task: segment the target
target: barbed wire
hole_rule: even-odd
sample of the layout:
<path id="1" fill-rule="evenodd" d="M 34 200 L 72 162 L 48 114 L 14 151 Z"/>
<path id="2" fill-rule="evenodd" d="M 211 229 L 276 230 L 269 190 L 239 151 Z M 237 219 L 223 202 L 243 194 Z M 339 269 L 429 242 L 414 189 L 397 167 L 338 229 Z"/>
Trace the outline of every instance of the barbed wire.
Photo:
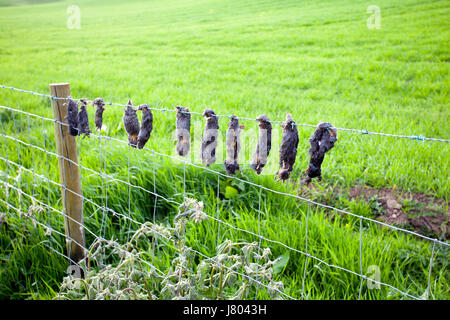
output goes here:
<path id="1" fill-rule="evenodd" d="M 423 141 L 446 142 L 450 142 L 450 139 L 436 138 L 425 137 L 421 135 L 407 135 L 395 134 L 376 132 L 369 131 L 365 129 L 355 129 L 335 127 L 339 131 L 355 133 L 367 135 L 372 135 L 406 139 L 413 140 Z M 7 89 L 23 93 L 26 93 L 38 96 L 44 97 L 55 100 L 67 100 L 67 98 L 63 98 L 54 96 L 48 94 L 44 94 L 36 92 L 29 90 L 20 89 L 4 85 L 0 85 L 0 88 Z M 149 109 L 156 111 L 167 112 L 176 112 L 178 111 L 173 109 L 150 107 Z M 104 102 L 106 105 L 123 107 L 127 107 L 129 105 L 124 104 L 109 102 Z M 316 128 L 317 125 L 302 123 L 296 123 L 292 125 Z M 257 122 L 258 120 L 251 118 L 247 117 L 243 117 L 237 116 L 241 120 Z M 196 115 L 203 116 L 203 114 L 199 112 L 189 111 L 190 112 L 183 111 L 179 111 L 183 113 Z M 275 124 L 284 124 L 286 121 L 269 121 L 270 123 Z M 217 114 L 216 117 L 231 118 L 231 115 L 223 115 Z M 73 98 L 74 101 L 79 101 L 84 98 L 79 98 L 77 99 Z M 88 102 L 92 102 L 95 100 L 83 99 Z"/>
<path id="2" fill-rule="evenodd" d="M 287 246 L 287 248 L 307 256 L 308 257 L 314 259 L 327 266 L 332 268 L 336 268 L 360 277 L 365 280 L 369 280 L 373 282 L 390 288 L 405 296 L 415 299 L 419 299 L 418 298 L 388 284 L 369 278 L 366 276 L 336 265 L 330 264 L 321 259 L 293 248 Z M 210 257 L 195 249 L 188 247 L 187 250 L 191 251 L 201 256 L 210 261 L 217 263 L 221 266 L 234 273 L 244 277 L 256 283 L 269 289 L 274 290 L 283 295 L 291 299 L 296 299 L 274 287 L 269 286 L 245 274 L 236 271 L 218 261 L 212 257 Z M 88 229 L 85 225 L 81 224 L 54 207 L 47 207 L 47 205 L 34 197 L 26 193 L 14 186 L 4 181 L 0 180 L 1 183 L 15 190 L 46 207 L 77 223 L 94 236 L 95 240 L 104 240 L 110 242 L 118 243 L 114 241 L 105 239 L 97 235 Z M 34 217 L 29 215 L 25 215 L 26 217 L 31 219 L 42 227 L 66 238 L 70 241 L 72 241 L 87 251 L 90 250 L 84 247 L 69 236 L 51 227 L 41 223 Z M 144 224 L 132 219 L 131 220 L 141 226 L 146 227 L 169 241 L 175 241 L 174 239 L 168 237 L 157 230 L 150 228 Z M 119 249 L 127 254 L 130 254 L 138 258 L 140 261 L 145 263 L 163 275 L 164 273 L 153 265 L 142 259 L 136 254 L 121 249 Z M 5 201 L 0 199 L 7 207 L 12 208 L 21 213 L 21 211 L 17 208 Z M 271 240 L 264 237 L 259 236 L 261 239 L 286 246 L 280 242 Z M 239 231 L 248 231 L 237 228 L 227 223 L 225 224 Z M 128 219 L 131 219 L 123 215 L 119 214 L 111 210 L 116 215 L 120 215 Z M 1 171 L 0 172 L 9 178 L 14 178 Z M 203 212 L 208 218 L 217 219 Z M 70 258 L 53 249 L 52 249 L 70 260 Z M 39 175 L 38 176 L 45 179 L 46 178 Z M 52 183 L 62 186 L 55 182 Z M 76 194 L 76 192 L 68 190 Z M 84 196 L 83 199 L 87 200 Z"/>
<path id="3" fill-rule="evenodd" d="M 293 194 L 283 192 L 268 188 L 262 185 L 258 184 L 233 176 L 228 175 L 212 169 L 200 166 L 176 157 L 160 153 L 145 147 L 143 149 L 151 152 L 157 155 L 179 161 L 194 167 L 202 169 L 221 176 L 239 181 L 253 186 L 259 188 L 281 195 L 295 198 L 302 201 L 327 209 L 375 223 L 399 231 L 405 232 L 431 241 L 435 241 L 446 246 L 450 246 L 448 243 L 417 233 L 413 231 L 394 226 L 386 223 L 363 216 L 358 215 L 345 210 L 341 209 Z M 0 133 L 0 135 L 6 138 L 30 147 L 35 148 L 50 155 L 64 160 L 69 162 L 102 178 L 107 178 L 127 185 L 131 187 L 136 188 L 153 195 L 161 198 L 169 203 L 180 205 L 180 203 L 170 199 L 168 199 L 161 195 L 137 185 L 134 185 L 126 181 L 117 178 L 110 175 L 99 172 L 75 162 L 73 160 L 44 149 L 38 146 L 27 143 L 19 139 Z M 124 144 L 128 145 L 127 141 L 107 136 L 91 134 L 94 137 L 115 141 Z M 51 122 L 56 122 L 63 125 L 68 125 L 52 119 Z"/>
<path id="4" fill-rule="evenodd" d="M 253 281 L 259 285 L 263 286 L 270 290 L 273 290 L 291 299 L 295 300 L 296 299 L 275 287 L 263 283 L 245 274 L 234 270 L 222 263 L 204 254 L 199 251 L 189 247 L 185 248 L 195 253 L 207 259 L 207 260 L 216 262 L 221 266 L 234 273 L 249 279 L 249 280 Z M 130 218 L 122 214 L 116 212 L 109 208 L 105 208 L 110 210 L 114 215 L 118 215 L 131 220 L 140 226 L 148 229 L 169 241 L 174 242 L 176 239 L 167 236 L 155 229 L 149 227 L 143 223 Z M 67 240 L 72 241 L 81 247 L 86 251 L 90 250 L 84 247 L 69 236 L 41 223 L 35 218 L 29 215 L 24 215 L 29 218 L 46 229 L 56 233 L 66 238 Z M 81 224 L 57 209 L 52 207 L 47 208 L 57 212 L 63 216 L 68 218 L 77 223 L 95 237 L 95 240 L 104 240 L 110 242 L 118 243 L 114 241 L 105 239 L 97 235 Z M 4 181 L 0 180 L 0 183 L 14 189 L 24 195 L 29 197 L 43 206 L 47 207 L 45 203 L 42 202 L 12 185 Z M 138 255 L 122 249 L 118 248 L 119 250 L 132 255 L 156 270 L 162 275 L 164 275 L 164 273 L 153 265 L 142 259 Z M 4 203 L 7 207 L 12 208 L 21 213 L 22 211 L 4 200 L 0 199 L 0 202 Z M 83 200 L 92 201 L 71 190 L 67 189 L 69 191 L 83 198 Z M 9 178 L 13 178 L 13 177 L 0 170 L 1 173 Z M 51 182 L 62 187 L 62 185 L 53 181 Z M 45 179 L 45 177 L 39 175 L 39 177 Z M 24 167 L 30 172 L 32 171 Z"/>
<path id="5" fill-rule="evenodd" d="M 416 299 L 419 299 L 388 284 L 371 279 L 361 273 L 361 275 L 351 270 L 331 264 L 315 256 L 301 250 L 294 248 L 279 241 L 265 237 L 248 230 L 237 227 L 223 220 L 217 218 L 205 212 L 201 212 L 207 217 L 219 223 L 227 226 L 236 231 L 244 232 L 261 240 L 271 243 L 279 245 L 289 250 L 302 254 L 307 258 L 311 258 L 331 268 L 335 268 L 357 276 L 361 277 L 361 281 L 366 279 L 378 284 L 389 287 L 403 295 Z M 59 183 L 38 174 L 36 176 L 68 191 L 81 198 L 101 210 L 106 210 L 115 216 L 119 216 L 128 220 L 142 227 L 144 224 L 114 210 L 110 208 L 99 205 L 91 200 Z M 1 160 L 20 168 L 26 172 L 33 173 L 30 169 L 24 167 L 10 160 L 0 157 Z M 70 219 L 74 220 L 59 210 L 52 208 L 51 209 Z M 86 230 L 96 238 L 101 238 L 88 229 Z M 156 232 L 161 236 L 169 240 L 166 236 L 152 229 L 151 230 Z M 189 249 L 192 251 L 204 256 L 205 255 L 194 249 Z M 181 205 L 178 201 L 174 203 Z M 307 235 L 305 240 L 307 243 Z M 304 265 L 306 267 L 307 260 Z M 308 213 L 309 211 L 309 204 L 308 206 Z M 39 203 L 43 204 L 40 200 Z M 360 222 L 362 217 L 360 216 Z M 361 235 L 361 229 L 360 231 L 360 237 Z M 433 256 L 434 254 L 434 248 L 433 250 Z"/>
<path id="6" fill-rule="evenodd" d="M 223 221 L 220 222 L 223 223 L 231 227 L 236 230 L 246 232 L 266 241 L 282 245 L 286 248 L 306 256 L 307 258 L 311 258 L 331 268 L 335 268 L 357 276 L 364 280 L 368 280 L 377 284 L 388 287 L 403 295 L 417 300 L 419 298 L 402 291 L 394 286 L 376 280 L 342 267 L 327 263 L 326 261 L 297 249 L 290 247 L 278 241 L 271 240 L 246 230 L 235 227 Z M 221 266 L 234 273 L 249 279 L 262 286 L 275 291 L 291 299 L 295 299 L 295 298 L 276 288 L 267 285 L 247 275 L 234 270 L 213 258 L 208 256 L 201 252 L 193 248 L 187 247 L 187 250 L 191 251 L 201 256 L 210 261 L 217 263 Z M 40 204 L 56 212 L 80 225 L 89 233 L 94 236 L 95 240 L 104 240 L 110 242 L 118 243 L 114 241 L 104 239 L 88 229 L 84 224 L 81 224 L 59 210 L 53 207 L 49 207 L 44 203 L 20 189 L 4 181 L 0 180 L 0 183 L 9 187 L 26 196 Z M 141 227 L 147 228 L 169 241 L 176 241 L 172 238 L 170 238 L 157 230 L 150 228 L 143 223 L 130 218 L 111 209 L 107 208 L 109 212 L 110 210 L 114 215 L 118 215 L 131 220 L 136 223 Z M 29 215 L 24 215 L 45 228 L 62 236 L 75 243 L 87 251 L 90 250 L 84 247 L 69 236 L 56 230 L 53 228 L 41 223 L 35 218 Z M 151 267 L 163 275 L 164 273 L 153 265 L 142 259 L 138 255 L 122 249 L 118 249 L 121 251 L 132 255 Z M 21 211 L 4 200 L 0 199 L 0 201 L 8 207 L 12 208 L 21 213 Z M 67 190 L 81 197 L 85 200 L 92 201 L 71 190 Z M 221 221 L 204 212 L 203 213 L 209 218 L 219 221 Z M 13 177 L 0 170 L 1 173 L 9 178 L 13 178 Z M 62 187 L 62 185 L 53 181 L 51 182 Z M 32 172 L 28 168 L 22 168 L 27 171 Z M 36 175 L 41 178 L 46 179 L 46 178 L 40 175 Z"/>
<path id="7" fill-rule="evenodd" d="M 133 219 L 104 206 L 100 206 L 91 200 L 65 186 L 42 175 L 37 174 L 33 171 L 15 162 L 0 156 L 0 160 L 13 165 L 23 170 L 51 183 L 63 189 L 72 193 L 87 202 L 97 207 L 97 210 L 100 209 L 106 210 L 116 216 L 120 216 L 133 222 L 142 227 L 147 227 L 146 225 Z M 16 190 L 21 194 L 25 195 L 36 201 L 42 205 L 47 207 L 70 219 L 82 227 L 95 237 L 95 239 L 104 239 L 100 236 L 98 236 L 83 225 L 61 211 L 52 207 L 48 206 L 44 203 L 38 200 L 12 185 L 4 181 L 0 180 L 1 183 Z M 3 137 L 8 138 L 31 147 L 71 162 L 73 164 L 95 173 L 100 176 L 106 176 L 103 174 L 95 171 L 89 168 L 84 167 L 77 163 L 65 157 L 43 149 L 39 147 L 9 136 L 2 134 Z M 276 288 L 265 284 L 245 274 L 238 272 L 219 262 L 218 264 L 224 267 L 232 272 L 247 278 L 252 281 L 269 289 L 269 290 L 273 290 L 291 299 L 295 299 Z M 208 260 L 217 261 L 192 248 L 186 248 L 202 256 Z M 154 232 L 168 240 L 175 241 L 168 237 L 154 229 L 150 230 Z M 134 186 L 153 194 L 164 199 L 164 197 L 138 186 Z M 73 240 L 67 235 L 57 232 L 59 234 L 66 237 L 69 241 Z M 133 185 L 119 179 L 115 179 L 132 187 Z M 6 173 L 0 170 L 1 173 L 9 178 L 14 178 Z M 13 207 L 12 205 L 2 200 L 8 207 Z M 52 120 L 41 116 L 40 118 L 49 120 L 55 122 Z M 76 244 L 83 248 L 84 247 L 74 240 Z M 25 112 L 23 112 L 29 115 L 35 116 L 35 115 Z M 179 205 L 182 203 L 171 201 Z M 16 110 L 12 108 L 7 108 L 11 110 Z M 159 269 L 158 271 L 163 274 Z M 51 230 L 55 229 L 49 228 Z"/>
<path id="8" fill-rule="evenodd" d="M 217 171 L 210 168 L 201 166 L 177 157 L 161 153 L 143 146 L 143 150 L 151 152 L 152 154 L 178 161 L 193 167 L 204 170 L 229 179 L 234 179 L 240 182 L 280 195 L 286 196 L 330 210 L 378 224 L 391 229 L 407 233 L 430 241 L 434 241 L 440 244 L 450 247 L 450 244 L 442 241 L 438 239 L 429 237 L 407 229 L 405 229 L 363 216 L 306 198 L 302 197 L 298 195 L 275 190 L 262 185 Z M 136 188 L 153 195 L 161 198 L 169 203 L 180 205 L 180 203 L 170 199 L 168 199 L 161 195 L 137 185 L 134 185 L 128 182 L 106 174 L 99 172 L 75 162 L 72 160 L 63 156 L 34 145 L 25 142 L 19 139 L 0 133 L 0 135 L 8 139 L 15 141 L 32 148 L 35 148 L 50 155 L 67 161 L 102 178 L 107 178 L 127 185 L 131 187 Z M 13 111 L 17 111 L 31 116 L 57 123 L 64 126 L 68 126 L 68 124 L 52 119 L 33 114 L 9 107 L 0 106 L 0 108 L 5 108 Z M 130 142 L 109 136 L 90 134 L 90 135 L 96 138 L 115 141 L 128 146 Z"/>
<path id="9" fill-rule="evenodd" d="M 360 222 L 360 273 L 338 266 L 328 263 L 323 260 L 308 253 L 306 245 L 305 252 L 287 245 L 279 241 L 267 238 L 261 235 L 259 229 L 258 234 L 235 226 L 217 217 L 204 213 L 209 218 L 218 222 L 218 227 L 224 225 L 237 231 L 243 232 L 262 240 L 279 245 L 287 249 L 318 261 L 321 264 L 361 277 L 361 281 L 359 297 L 361 293 L 362 280 L 369 280 L 374 283 L 386 286 L 398 292 L 403 295 L 414 299 L 418 298 L 388 284 L 376 281 L 362 274 L 362 235 L 361 220 L 365 220 L 386 226 L 393 229 L 411 234 L 428 240 L 433 241 L 433 251 L 431 257 L 427 292 L 429 293 L 432 262 L 433 261 L 435 244 L 438 243 L 446 246 L 450 246 L 448 243 L 416 233 L 412 231 L 389 225 L 385 223 L 362 216 L 305 198 L 292 194 L 279 191 L 217 171 L 194 164 L 183 159 L 157 152 L 144 146 L 144 150 L 151 152 L 154 158 L 156 155 L 176 160 L 182 162 L 185 171 L 186 164 L 216 174 L 218 178 L 218 185 L 220 181 L 219 176 L 233 179 L 253 186 L 259 188 L 260 192 L 264 190 L 285 196 L 292 197 L 305 202 L 308 204 L 308 217 L 310 204 L 359 218 Z M 34 148 L 53 156 L 68 161 L 77 166 L 101 177 L 113 180 L 131 187 L 136 188 L 153 195 L 157 198 L 161 198 L 175 205 L 181 205 L 181 203 L 167 198 L 157 193 L 155 189 L 151 191 L 123 180 L 116 178 L 105 173 L 99 172 L 75 162 L 63 156 L 40 147 L 13 137 L 6 135 L 2 132 L 0 135 L 7 139 L 20 143 L 31 148 Z M 33 161 L 33 170 L 27 168 L 22 165 L 1 156 L 0 160 L 6 162 L 8 166 L 13 165 L 29 173 L 33 173 L 33 179 L 37 177 L 47 181 L 73 193 L 100 210 L 122 217 L 141 226 L 145 224 L 107 207 L 107 204 L 99 205 L 90 199 L 69 189 L 63 184 L 54 181 L 42 175 L 36 174 Z M 43 121 L 47 121 L 59 124 L 64 127 L 69 124 L 10 107 L 0 106 L 1 108 L 35 117 Z M 113 137 L 91 134 L 95 138 L 119 142 L 128 146 L 128 142 Z M 247 277 L 259 285 L 267 287 L 264 283 L 259 282 L 258 280 L 237 272 L 224 265 L 224 267 L 242 276 Z M 209 257 L 194 249 L 189 248 L 194 252 L 217 263 L 216 259 Z M 183 195 L 186 195 L 186 175 L 184 170 L 183 179 Z M 103 239 L 88 229 L 87 231 L 97 239 Z M 294 299 L 294 298 L 279 290 L 279 293 L 289 298 Z M 71 218 L 64 213 L 59 210 L 57 212 L 71 220 Z M 261 210 L 261 197 L 259 200 L 258 212 Z M 0 180 L 1 183 L 6 184 L 10 187 L 15 187 L 8 183 Z M 21 194 L 28 195 L 19 188 L 16 188 Z M 33 198 L 43 205 L 48 207 L 49 206 L 31 196 Z M 15 178 L 1 171 L 0 171 L 11 178 Z M 217 203 L 217 209 L 219 213 L 219 203 Z M 155 164 L 153 168 L 155 178 Z M 306 262 L 305 264 L 305 275 L 306 273 Z M 219 229 L 218 230 L 218 241 L 219 239 Z M 170 239 L 161 234 L 164 238 Z M 277 289 L 272 286 L 272 290 Z M 157 233 L 157 230 L 151 230 Z M 305 245 L 307 243 L 307 235 Z M 58 210 L 50 207 L 53 210 Z"/>
<path id="10" fill-rule="evenodd" d="M 135 254 L 120 248 L 120 244 L 116 241 L 112 240 L 107 240 L 102 237 L 97 235 L 83 224 L 69 216 L 60 210 L 46 204 L 29 194 L 9 183 L 2 180 L 0 180 L 0 183 L 6 186 L 15 190 L 19 193 L 29 198 L 33 201 L 46 208 L 59 214 L 63 217 L 72 221 L 77 224 L 85 230 L 94 237 L 94 242 L 98 240 L 100 241 L 104 240 L 118 245 L 117 249 L 122 252 L 132 255 L 140 261 L 154 269 L 162 275 L 164 274 L 163 272 L 147 261 L 139 257 L 139 254 Z M 40 222 L 34 217 L 27 214 L 23 215 L 31 219 L 45 229 L 55 233 L 67 239 L 68 241 L 73 242 L 83 249 L 86 252 L 90 251 L 90 248 L 87 248 L 68 235 L 61 232 L 55 229 Z M 0 198 L 0 202 L 4 203 L 7 207 L 15 210 L 20 213 L 24 213 L 20 209 L 1 199 Z M 78 195 L 84 199 L 82 200 L 90 200 L 73 191 L 66 188 L 66 190 Z M 6 173 L 0 170 L 0 173 L 8 178 L 15 178 Z M 53 183 L 62 187 L 62 185 L 50 180 Z M 46 179 L 44 176 L 38 176 L 41 178 Z M 21 167 L 25 170 L 27 168 Z M 73 261 L 70 257 L 69 260 Z M 77 265 L 79 264 L 75 262 Z"/>

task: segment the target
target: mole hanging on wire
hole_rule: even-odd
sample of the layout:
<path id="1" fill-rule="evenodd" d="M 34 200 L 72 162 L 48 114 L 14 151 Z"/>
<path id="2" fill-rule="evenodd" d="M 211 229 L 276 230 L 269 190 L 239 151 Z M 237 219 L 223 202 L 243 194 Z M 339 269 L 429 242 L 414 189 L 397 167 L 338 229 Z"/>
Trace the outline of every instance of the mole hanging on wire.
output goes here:
<path id="1" fill-rule="evenodd" d="M 126 110 L 124 107 L 123 125 L 124 124 L 125 131 L 127 132 L 128 136 L 129 145 L 136 148 L 137 145 L 137 141 L 140 129 L 139 121 L 136 110 L 132 107 L 132 103 L 130 99 L 128 103 Z"/>
<path id="2" fill-rule="evenodd" d="M 153 128 L 153 115 L 151 110 L 150 109 L 149 105 L 146 104 L 138 106 L 138 110 L 142 111 L 142 116 L 141 125 L 138 136 L 137 141 L 137 147 L 138 149 L 142 149 L 145 145 L 149 139 Z"/>
<path id="3" fill-rule="evenodd" d="M 85 99 L 80 99 L 81 104 L 79 113 L 78 114 L 78 118 L 79 124 L 78 122 L 79 135 L 84 134 L 83 138 L 88 137 L 89 137 L 90 133 L 91 133 L 89 123 L 88 114 L 86 108 L 88 101 Z"/>
<path id="4" fill-rule="evenodd" d="M 309 166 L 304 175 L 302 183 L 310 183 L 313 178 L 317 177 L 320 182 L 322 177 L 321 172 L 321 166 L 324 159 L 325 153 L 334 147 L 334 145 L 337 140 L 337 129 L 330 124 L 326 122 L 321 122 L 317 127 L 315 131 L 309 140 L 311 146 L 309 150 L 310 160 Z"/>
<path id="5" fill-rule="evenodd" d="M 105 103 L 104 103 L 102 98 L 97 98 L 92 101 L 91 105 L 96 107 L 95 116 L 95 125 L 97 130 L 101 132 L 103 120 L 103 113 L 105 109 Z"/>
<path id="6" fill-rule="evenodd" d="M 205 109 L 203 115 L 206 119 L 206 124 L 202 141 L 201 150 L 201 157 L 204 165 L 209 166 L 216 161 L 216 152 L 219 126 L 218 122 L 218 118 L 213 110 L 209 109 Z"/>
<path id="7" fill-rule="evenodd" d="M 69 129 L 69 134 L 73 136 L 77 136 L 79 134 L 78 127 L 79 122 L 78 119 L 78 103 L 74 101 L 71 97 L 68 97 L 68 102 L 64 104 L 67 108 L 67 115 L 66 117 L 68 121 Z"/>
<path id="8" fill-rule="evenodd" d="M 176 116 L 176 134 L 178 142 L 177 141 L 176 150 L 177 154 L 181 156 L 186 156 L 190 149 L 190 135 L 191 115 L 189 112 L 189 108 L 180 106 L 176 106 L 177 111 Z"/>
<path id="9" fill-rule="evenodd" d="M 270 121 L 267 116 L 263 115 L 259 115 L 256 119 L 259 123 L 258 125 L 259 129 L 258 144 L 257 142 L 256 151 L 253 156 L 253 160 L 251 165 L 251 168 L 255 170 L 258 176 L 262 171 L 267 162 L 268 157 L 271 149 L 272 131 L 272 127 Z"/>
<path id="10" fill-rule="evenodd" d="M 226 145 L 227 157 L 224 164 L 227 174 L 234 175 L 238 171 L 240 172 L 238 157 L 240 150 L 240 131 L 245 127 L 239 125 L 239 121 L 237 116 L 233 115 L 232 114 L 230 122 L 226 125 L 228 125 L 228 129 L 226 135 Z"/>
<path id="11" fill-rule="evenodd" d="M 280 168 L 277 173 L 279 179 L 284 181 L 288 179 L 293 169 L 294 164 L 296 159 L 297 151 L 299 140 L 298 132 L 296 124 L 292 118 L 292 116 L 288 113 L 286 117 L 286 122 L 283 126 L 283 131 L 281 144 L 280 149 Z"/>

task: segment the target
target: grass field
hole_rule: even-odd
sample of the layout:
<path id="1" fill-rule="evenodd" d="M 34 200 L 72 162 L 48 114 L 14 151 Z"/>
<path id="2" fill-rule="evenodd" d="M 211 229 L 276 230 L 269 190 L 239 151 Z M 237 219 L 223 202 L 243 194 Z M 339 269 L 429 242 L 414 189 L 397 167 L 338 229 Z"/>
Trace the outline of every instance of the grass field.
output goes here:
<path id="1" fill-rule="evenodd" d="M 156 107 L 190 106 L 191 111 L 201 112 L 208 106 L 220 114 L 234 114 L 252 119 L 264 112 L 273 120 L 283 120 L 288 111 L 298 123 L 316 124 L 326 120 L 336 127 L 449 139 L 449 105 L 450 7 L 447 1 L 406 0 L 396 4 L 385 0 L 375 2 L 342 0 L 318 1 L 228 1 L 222 0 L 184 1 L 76 1 L 82 13 L 80 29 L 67 29 L 68 7 L 74 3 L 63 1 L 0 1 L 0 84 L 46 93 L 49 83 L 69 82 L 73 97 L 102 98 L 125 105 L 130 98 L 135 104 L 146 103 Z M 357 134 L 339 131 L 339 141 L 326 157 L 323 166 L 323 179 L 313 191 L 299 190 L 273 181 L 273 170 L 257 177 L 247 166 L 239 177 L 281 191 L 301 194 L 372 219 L 375 215 L 370 204 L 349 198 L 344 190 L 357 185 L 375 188 L 394 188 L 406 192 L 423 193 L 444 201 L 441 210 L 447 214 L 450 191 L 448 143 L 426 142 Z M 66 271 L 66 261 L 41 243 L 63 252 L 64 240 L 55 233 L 48 237 L 43 230 L 0 203 L 0 212 L 6 213 L 0 235 L 0 299 L 53 298 Z M 416 296 L 422 296 L 427 288 L 432 243 L 364 221 L 362 258 L 364 271 L 371 265 L 379 266 L 383 282 Z M 153 160 L 151 152 L 130 150 L 126 146 L 93 138 L 78 141 L 81 164 L 127 181 L 130 160 L 130 182 L 179 201 L 183 198 L 183 165 L 179 162 L 158 157 L 155 161 L 156 184 L 153 184 Z M 359 220 L 311 207 L 308 235 L 308 251 L 326 262 L 359 272 Z M 306 203 L 264 191 L 261 222 L 263 236 L 303 250 L 305 245 Z M 258 232 L 258 189 L 222 178 L 220 189 L 220 217 L 240 228 Z M 361 278 L 309 260 L 304 290 L 310 299 L 357 299 Z M 1 131 L 6 134 L 55 151 L 53 124 L 0 110 Z M 56 158 L 2 138 L 0 155 L 59 182 Z M 17 179 L 1 177 L 58 209 L 62 208 L 59 188 L 0 161 L 0 169 Z M 217 175 L 186 166 L 186 192 L 204 203 L 209 213 L 215 214 Z M 174 156 L 174 113 L 155 113 L 155 128 L 147 147 Z M 449 299 L 448 248 L 437 245 L 433 262 L 430 299 Z M 49 100 L 0 88 L 0 104 L 52 118 Z M 297 298 L 301 297 L 305 257 L 292 251 L 285 269 L 275 276 L 284 283 L 286 293 Z M 127 239 L 129 224 L 109 218 L 103 225 L 103 215 L 86 203 L 86 226 L 122 242 Z M 217 223 L 210 221 L 205 224 L 189 226 L 187 243 L 210 256 L 215 251 Z M 154 199 L 138 189 L 131 189 L 131 212 L 138 221 L 152 220 Z M 128 212 L 128 187 L 110 181 L 107 185 L 107 205 L 117 211 Z M 299 127 L 300 145 L 292 181 L 296 181 L 308 166 L 308 139 L 313 132 L 313 128 Z M 103 180 L 82 171 L 83 194 L 97 203 L 105 200 Z M 126 139 L 121 123 L 121 107 L 110 107 L 105 112 L 106 135 Z M 399 299 L 403 297 L 386 287 L 369 291 L 364 280 L 362 299 Z M 381 29 L 368 29 L 366 8 L 373 3 L 381 8 Z M 158 200 L 157 211 L 158 222 L 170 223 L 177 208 Z M 2 186 L 1 197 L 26 210 L 31 202 Z M 220 239 L 257 241 L 246 234 L 221 227 Z M 51 212 L 41 212 L 40 217 L 59 230 L 63 230 L 63 219 Z M 270 247 L 274 257 L 288 254 L 284 247 L 263 241 L 261 245 Z M 170 260 L 161 247 L 157 257 L 158 266 L 163 269 L 170 267 Z M 194 135 L 201 135 L 203 119 L 193 117 Z M 230 200 L 225 197 L 226 185 L 237 188 L 239 194 Z M 249 135 L 246 154 L 251 156 L 256 137 Z M 271 153 L 272 168 L 276 167 L 278 144 Z M 256 132 L 256 122 L 245 123 L 247 132 Z M 257 298 L 267 298 L 267 292 L 259 289 Z M 212 169 L 225 172 L 219 161 Z M 224 134 L 227 120 L 222 118 L 220 124 Z M 93 238 L 87 235 L 88 245 Z"/>

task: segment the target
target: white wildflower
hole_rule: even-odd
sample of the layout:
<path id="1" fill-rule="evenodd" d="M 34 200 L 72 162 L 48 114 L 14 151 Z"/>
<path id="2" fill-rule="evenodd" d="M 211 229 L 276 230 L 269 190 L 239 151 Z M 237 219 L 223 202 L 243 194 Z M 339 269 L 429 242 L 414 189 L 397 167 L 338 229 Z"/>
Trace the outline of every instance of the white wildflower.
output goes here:
<path id="1" fill-rule="evenodd" d="M 190 218 L 196 223 L 198 223 L 204 220 L 207 220 L 208 218 L 208 216 L 202 211 L 195 211 L 195 212 L 191 214 Z"/>

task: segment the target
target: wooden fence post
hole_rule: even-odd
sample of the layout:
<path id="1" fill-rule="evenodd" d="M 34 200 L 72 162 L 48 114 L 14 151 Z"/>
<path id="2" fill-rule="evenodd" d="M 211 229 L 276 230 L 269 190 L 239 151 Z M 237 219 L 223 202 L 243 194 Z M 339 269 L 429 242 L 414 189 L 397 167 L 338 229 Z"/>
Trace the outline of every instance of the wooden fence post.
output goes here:
<path id="1" fill-rule="evenodd" d="M 61 190 L 65 217 L 65 232 L 68 237 L 66 241 L 68 256 L 76 263 L 85 258 L 85 237 L 83 223 L 82 209 L 83 203 L 81 185 L 78 163 L 77 144 L 76 137 L 70 135 L 68 126 L 55 122 L 55 136 L 58 155 L 65 158 L 58 158 L 60 177 L 60 183 L 64 186 Z M 66 118 L 67 114 L 67 99 L 52 99 L 52 106 L 54 119 L 62 123 L 68 123 Z M 50 94 L 55 97 L 66 98 L 70 96 L 70 85 L 67 83 L 60 83 L 56 84 L 50 84 Z M 80 273 L 76 272 L 79 277 Z"/>

